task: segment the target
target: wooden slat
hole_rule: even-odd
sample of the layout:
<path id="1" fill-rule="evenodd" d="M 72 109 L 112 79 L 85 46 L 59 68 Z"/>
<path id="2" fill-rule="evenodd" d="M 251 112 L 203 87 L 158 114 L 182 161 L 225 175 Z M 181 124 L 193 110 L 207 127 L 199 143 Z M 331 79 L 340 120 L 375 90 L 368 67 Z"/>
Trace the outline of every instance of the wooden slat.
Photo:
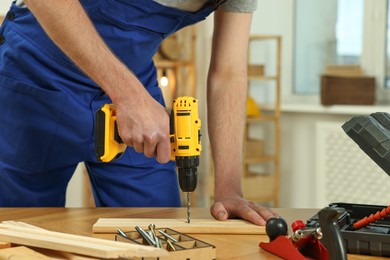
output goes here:
<path id="1" fill-rule="evenodd" d="M 94 257 L 88 256 L 84 256 L 71 253 L 68 252 L 56 251 L 48 249 L 41 248 L 39 249 L 35 248 L 35 250 L 44 255 L 50 257 L 50 259 L 61 259 L 82 260 L 96 260 L 99 259 Z M 8 225 L 16 226 L 21 227 L 26 227 L 44 230 L 43 228 L 23 222 L 19 221 L 4 221 L 1 223 Z M 7 242 L 0 242 L 0 249 L 3 248 L 11 247 L 11 243 Z M 2 243 L 4 243 L 5 247 L 2 247 Z"/>
<path id="2" fill-rule="evenodd" d="M 23 227 L 36 229 L 41 230 L 46 230 L 42 228 L 34 225 L 29 224 L 29 223 L 18 221 L 5 221 L 1 222 L 1 223 L 8 226 Z"/>
<path id="3" fill-rule="evenodd" d="M 10 242 L 6 242 L 0 241 L 0 249 L 9 248 L 11 247 L 11 243 Z"/>
<path id="4" fill-rule="evenodd" d="M 167 251 L 157 248 L 126 243 L 114 241 L 109 241 L 102 239 L 56 232 L 28 227 L 21 227 L 4 224 L 0 224 L 0 241 L 10 242 L 16 244 L 56 250 L 101 258 L 103 259 L 112 258 L 123 258 L 146 257 L 156 257 L 169 255 Z"/>
<path id="5" fill-rule="evenodd" d="M 155 224 L 157 228 L 171 228 L 179 232 L 187 234 L 265 234 L 265 226 L 258 226 L 244 220 L 238 219 L 230 219 L 226 221 L 220 221 L 213 219 L 192 219 L 190 224 L 186 223 L 186 220 L 182 219 L 149 219 L 127 218 L 99 218 L 93 227 L 93 231 L 95 234 L 102 233 L 117 233 L 117 229 L 121 228 L 124 232 L 133 231 L 135 226 L 146 228 L 151 224 Z"/>
<path id="6" fill-rule="evenodd" d="M 40 260 L 51 259 L 51 258 L 37 252 L 24 246 L 17 246 L 19 247 L 14 247 L 0 250 L 0 260 L 6 259 L 19 260 L 23 260 L 27 259 L 32 260 Z"/>

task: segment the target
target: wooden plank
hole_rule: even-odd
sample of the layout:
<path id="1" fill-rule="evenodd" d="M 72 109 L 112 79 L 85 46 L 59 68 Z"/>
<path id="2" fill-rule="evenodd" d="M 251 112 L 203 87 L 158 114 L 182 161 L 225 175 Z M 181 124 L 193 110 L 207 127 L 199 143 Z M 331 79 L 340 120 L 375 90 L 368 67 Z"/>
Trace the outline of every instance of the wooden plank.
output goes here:
<path id="1" fill-rule="evenodd" d="M 139 226 L 146 229 L 151 224 L 155 224 L 157 228 L 171 228 L 179 232 L 187 234 L 265 234 L 265 226 L 258 226 L 247 221 L 239 219 L 231 219 L 224 221 L 220 221 L 213 219 L 192 219 L 190 224 L 186 223 L 186 220 L 182 219 L 150 219 L 128 218 L 99 218 L 97 222 L 93 226 L 93 234 L 110 233 L 117 233 L 117 229 L 120 228 L 125 232 L 134 231 L 134 226 Z"/>
<path id="2" fill-rule="evenodd" d="M 146 257 L 157 257 L 169 255 L 167 251 L 162 249 L 146 246 L 132 244 L 89 237 L 69 234 L 28 227 L 21 227 L 4 224 L 0 224 L 0 240 L 17 244 L 61 251 L 96 257 L 104 259 L 111 258 L 123 258 Z"/>
<path id="3" fill-rule="evenodd" d="M 34 247 L 34 250 L 52 259 L 61 260 L 59 259 L 66 260 L 100 260 L 100 258 L 93 257 L 89 256 L 81 255 L 70 253 L 52 250 L 42 248 L 38 248 Z"/>
<path id="4" fill-rule="evenodd" d="M 164 257 L 159 258 L 159 260 L 189 260 L 201 259 L 203 260 L 216 259 L 216 252 L 215 248 L 207 247 L 205 248 L 201 248 L 201 250 L 197 249 L 191 249 L 180 251 L 173 251 L 170 256 Z"/>
<path id="5" fill-rule="evenodd" d="M 50 259 L 61 259 L 82 260 L 97 260 L 98 258 L 88 256 L 84 256 L 70 253 L 66 252 L 51 250 L 52 249 L 39 248 L 35 248 L 36 251 L 46 256 L 50 257 Z M 23 222 L 19 221 L 4 221 L 1 223 L 8 225 L 23 227 L 28 227 L 37 229 L 44 230 L 43 228 Z M 8 243 L 8 247 L 11 247 L 11 243 L 7 242 L 4 242 L 4 244 Z M 0 250 L 2 247 L 2 242 L 0 242 Z"/>
<path id="6" fill-rule="evenodd" d="M 0 241 L 0 249 L 9 248 L 11 247 L 11 243 L 10 242 L 6 242 Z"/>
<path id="7" fill-rule="evenodd" d="M 32 228 L 42 230 L 46 230 L 42 228 L 34 225 L 29 224 L 29 223 L 18 221 L 5 221 L 1 222 L 1 223 L 8 226 L 23 227 Z"/>
<path id="8" fill-rule="evenodd" d="M 40 260 L 51 259 L 51 258 L 37 252 L 24 246 L 17 246 L 19 247 L 14 247 L 0 250 L 0 260 L 12 259 L 15 260 L 23 260 L 27 259 L 32 260 Z"/>

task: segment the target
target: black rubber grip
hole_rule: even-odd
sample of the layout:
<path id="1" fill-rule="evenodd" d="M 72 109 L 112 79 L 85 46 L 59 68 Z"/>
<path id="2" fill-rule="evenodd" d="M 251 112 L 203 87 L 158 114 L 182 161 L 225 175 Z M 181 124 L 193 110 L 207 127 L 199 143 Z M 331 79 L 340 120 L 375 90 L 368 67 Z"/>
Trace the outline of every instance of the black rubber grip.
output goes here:
<path id="1" fill-rule="evenodd" d="M 329 255 L 329 259 L 336 260 L 347 260 L 347 255 L 346 250 L 343 239 L 340 229 L 338 221 L 339 216 L 341 216 L 345 211 L 344 209 L 327 207 L 318 212 L 320 227 L 321 227 L 321 231 L 323 235 L 323 245 L 327 248 Z"/>
<path id="2" fill-rule="evenodd" d="M 117 123 L 115 120 L 114 129 L 114 140 L 118 142 L 119 143 L 123 143 L 123 142 L 120 136 L 118 130 Z"/>
<path id="3" fill-rule="evenodd" d="M 105 113 L 101 110 L 100 109 L 96 112 L 95 119 L 95 145 L 95 155 L 100 162 L 100 158 L 104 155 L 105 151 L 104 141 L 105 135 Z"/>

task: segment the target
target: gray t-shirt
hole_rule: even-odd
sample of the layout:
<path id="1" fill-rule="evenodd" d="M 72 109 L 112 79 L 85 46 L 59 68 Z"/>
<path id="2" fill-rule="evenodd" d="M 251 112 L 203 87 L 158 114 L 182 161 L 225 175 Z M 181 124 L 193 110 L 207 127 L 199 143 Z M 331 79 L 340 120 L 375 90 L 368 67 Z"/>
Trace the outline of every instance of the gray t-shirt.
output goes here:
<path id="1" fill-rule="evenodd" d="M 241 13 L 253 12 L 257 9 L 257 0 L 226 0 L 220 7 L 222 10 L 230 12 L 243 12 Z M 209 0 L 153 0 L 163 5 L 174 7 L 179 9 L 193 12 L 198 10 Z"/>
<path id="2" fill-rule="evenodd" d="M 251 12 L 255 12 L 257 5 L 257 0 L 228 0 L 222 4 L 220 8 L 225 11 L 232 12 L 244 12 L 242 13 Z M 183 10 L 190 11 L 194 12 L 200 9 L 208 0 L 153 0 L 163 5 L 169 6 Z M 16 0 L 16 4 L 20 6 L 25 6 L 24 1 L 22 0 Z"/>

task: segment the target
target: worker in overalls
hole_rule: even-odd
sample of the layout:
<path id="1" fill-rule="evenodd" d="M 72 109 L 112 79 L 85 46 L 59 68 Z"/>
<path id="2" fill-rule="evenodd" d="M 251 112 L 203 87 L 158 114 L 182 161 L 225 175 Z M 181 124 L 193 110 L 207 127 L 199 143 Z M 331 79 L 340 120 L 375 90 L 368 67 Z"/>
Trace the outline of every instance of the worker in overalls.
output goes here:
<path id="1" fill-rule="evenodd" d="M 170 160 L 169 117 L 164 107 L 163 96 L 157 83 L 156 69 L 152 59 L 162 40 L 183 27 L 199 22 L 215 11 L 215 25 L 212 43 L 212 54 L 207 87 L 209 133 L 215 169 L 215 202 L 211 208 L 212 215 L 220 220 L 235 217 L 240 217 L 261 225 L 274 214 L 268 209 L 243 200 L 240 180 L 242 169 L 242 139 L 244 128 L 246 95 L 247 91 L 246 70 L 247 46 L 252 14 L 256 7 L 256 0 L 198 1 L 186 0 L 47 0 L 19 0 L 13 2 L 0 29 L 0 135 L 0 206 L 64 206 L 67 185 L 79 162 L 85 162 L 91 182 L 96 206 L 125 207 L 176 207 L 181 206 L 175 163 Z M 97 162 L 94 151 L 94 116 L 97 109 L 107 102 L 116 105 L 119 135 L 129 147 L 121 158 L 110 163 Z"/>

